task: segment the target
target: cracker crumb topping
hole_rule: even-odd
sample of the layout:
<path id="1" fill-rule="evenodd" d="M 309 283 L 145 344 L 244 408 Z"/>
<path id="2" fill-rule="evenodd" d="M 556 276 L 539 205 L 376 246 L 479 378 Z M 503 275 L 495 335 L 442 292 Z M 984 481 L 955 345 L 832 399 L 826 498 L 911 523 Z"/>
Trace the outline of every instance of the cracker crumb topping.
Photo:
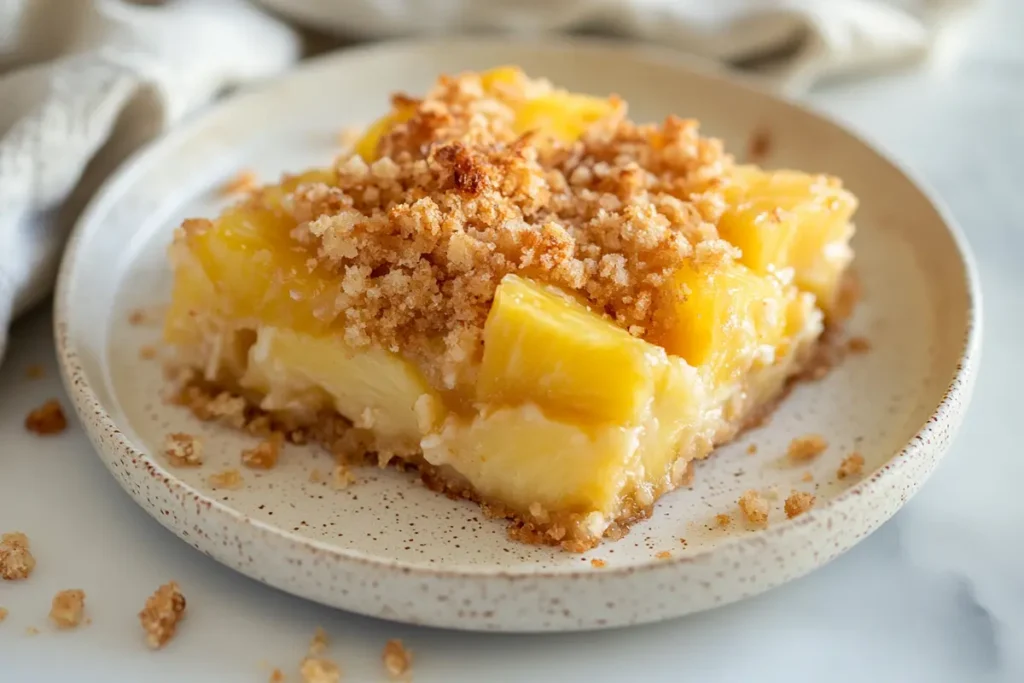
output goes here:
<path id="1" fill-rule="evenodd" d="M 816 499 L 814 495 L 806 492 L 793 491 L 789 497 L 785 500 L 784 507 L 785 512 L 788 518 L 793 518 L 811 509 L 814 504 Z"/>
<path id="2" fill-rule="evenodd" d="M 863 467 L 865 463 L 865 459 L 861 454 L 854 452 L 842 461 L 837 471 L 837 478 L 842 479 L 850 477 L 859 476 L 862 472 Z"/>
<path id="3" fill-rule="evenodd" d="M 264 440 L 252 448 L 243 450 L 241 456 L 242 463 L 247 467 L 254 469 L 271 469 L 276 466 L 279 457 L 281 446 L 284 440 L 284 435 L 279 432 L 274 432 L 269 439 Z"/>
<path id="4" fill-rule="evenodd" d="M 244 481 L 242 474 L 238 469 L 233 468 L 229 468 L 213 474 L 208 477 L 208 482 L 213 488 L 235 490 L 242 488 Z"/>
<path id="5" fill-rule="evenodd" d="M 29 431 L 41 435 L 51 435 L 63 432 L 67 426 L 67 420 L 58 399 L 51 399 L 29 412 L 25 420 L 25 428 Z"/>
<path id="6" fill-rule="evenodd" d="M 413 657 L 412 652 L 406 649 L 401 640 L 395 639 L 387 641 L 382 652 L 382 660 L 386 671 L 389 677 L 393 680 L 398 680 L 404 677 L 408 672 L 411 666 Z"/>
<path id="7" fill-rule="evenodd" d="M 58 592 L 53 598 L 49 617 L 59 629 L 68 629 L 76 627 L 81 623 L 85 602 L 85 592 L 79 589 L 71 589 Z"/>
<path id="8" fill-rule="evenodd" d="M 820 435 L 813 434 L 793 439 L 790 443 L 787 452 L 788 457 L 795 462 L 801 462 L 812 460 L 825 451 L 828 445 L 827 441 Z"/>
<path id="9" fill-rule="evenodd" d="M 22 580 L 28 578 L 36 566 L 36 561 L 29 549 L 29 539 L 24 533 L 18 532 L 4 533 L 0 539 L 0 576 L 5 580 Z"/>
<path id="10" fill-rule="evenodd" d="M 251 170 L 246 169 L 239 172 L 221 187 L 221 194 L 226 195 L 240 194 L 250 192 L 256 188 L 258 182 L 257 175 Z"/>
<path id="11" fill-rule="evenodd" d="M 203 442 L 201 438 L 187 433 L 170 433 L 165 438 L 165 446 L 164 453 L 171 465 L 178 467 L 189 467 L 201 465 L 204 461 L 203 450 Z"/>
<path id="12" fill-rule="evenodd" d="M 140 623 L 146 634 L 146 642 L 151 649 L 159 649 L 165 646 L 175 635 L 178 623 L 185 617 L 186 600 L 177 583 L 172 581 L 159 587 L 147 600 L 143 609 L 139 614 Z"/>
<path id="13" fill-rule="evenodd" d="M 767 524 L 768 520 L 769 506 L 766 500 L 755 490 L 747 490 L 740 498 L 738 502 L 740 509 L 747 521 L 754 525 L 763 526 Z"/>

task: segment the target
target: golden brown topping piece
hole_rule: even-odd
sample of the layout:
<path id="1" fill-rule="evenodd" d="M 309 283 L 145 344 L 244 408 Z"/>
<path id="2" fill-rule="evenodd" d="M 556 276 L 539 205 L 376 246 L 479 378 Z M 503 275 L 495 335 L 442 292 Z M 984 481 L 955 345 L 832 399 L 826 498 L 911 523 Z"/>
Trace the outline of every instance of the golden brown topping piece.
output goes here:
<path id="1" fill-rule="evenodd" d="M 143 609 L 139 614 L 141 624 L 146 633 L 146 641 L 151 649 L 160 649 L 175 635 L 178 622 L 185 617 L 186 600 L 177 583 L 172 581 L 156 589 L 158 590 L 148 598 Z"/>
<path id="2" fill-rule="evenodd" d="M 270 438 L 261 442 L 252 448 L 243 450 L 241 457 L 244 466 L 254 469 L 271 469 L 276 466 L 279 456 L 282 443 L 284 439 L 284 435 L 278 432 L 274 432 Z"/>
<path id="3" fill-rule="evenodd" d="M 203 463 L 203 443 L 201 438 L 185 433 L 170 433 L 165 438 L 165 454 L 170 464 L 176 467 L 198 466 Z"/>
<path id="4" fill-rule="evenodd" d="M 250 192 L 256 188 L 257 184 L 257 176 L 252 170 L 242 170 L 226 183 L 221 189 L 221 193 L 225 195 L 239 194 Z"/>
<path id="5" fill-rule="evenodd" d="M 766 500 L 755 490 L 748 490 L 739 499 L 738 504 L 745 518 L 752 524 L 760 526 L 766 525 L 768 521 L 769 506 Z"/>
<path id="6" fill-rule="evenodd" d="M 789 497 L 785 500 L 784 506 L 785 512 L 788 518 L 793 518 L 811 509 L 816 501 L 815 495 L 804 492 L 793 491 Z"/>
<path id="7" fill-rule="evenodd" d="M 864 457 L 858 453 L 854 452 L 842 461 L 837 471 L 837 475 L 839 479 L 844 479 L 848 477 L 859 476 L 862 472 L 865 461 Z"/>
<path id="8" fill-rule="evenodd" d="M 60 404 L 56 399 L 50 399 L 40 406 L 33 410 L 27 415 L 24 423 L 26 429 L 39 435 L 50 435 L 63 432 L 67 426 L 67 420 Z"/>
<path id="9" fill-rule="evenodd" d="M 208 482 L 210 486 L 216 489 L 221 489 L 236 490 L 242 488 L 244 484 L 244 480 L 240 471 L 233 468 L 229 468 L 213 474 L 208 477 Z"/>
<path id="10" fill-rule="evenodd" d="M 36 562 L 29 548 L 29 539 L 25 534 L 17 532 L 3 534 L 0 538 L 0 576 L 5 580 L 20 580 L 28 578 L 36 566 Z"/>
<path id="11" fill-rule="evenodd" d="M 790 443 L 787 452 L 788 457 L 795 462 L 801 462 L 812 460 L 826 450 L 828 445 L 826 440 L 820 435 L 813 434 L 793 439 Z"/>
<path id="12" fill-rule="evenodd" d="M 382 660 L 386 671 L 389 677 L 394 680 L 398 680 L 404 677 L 408 672 L 412 663 L 412 653 L 405 648 L 401 640 L 395 639 L 391 639 L 385 644 L 382 654 Z"/>
<path id="13" fill-rule="evenodd" d="M 49 617 L 59 629 L 68 629 L 76 627 L 80 624 L 84 610 L 85 598 L 84 591 L 77 589 L 59 591 L 53 598 Z"/>
<path id="14" fill-rule="evenodd" d="M 715 520 L 716 518 L 716 525 L 721 528 L 726 528 L 732 523 L 732 519 L 730 515 L 726 514 L 717 514 Z"/>

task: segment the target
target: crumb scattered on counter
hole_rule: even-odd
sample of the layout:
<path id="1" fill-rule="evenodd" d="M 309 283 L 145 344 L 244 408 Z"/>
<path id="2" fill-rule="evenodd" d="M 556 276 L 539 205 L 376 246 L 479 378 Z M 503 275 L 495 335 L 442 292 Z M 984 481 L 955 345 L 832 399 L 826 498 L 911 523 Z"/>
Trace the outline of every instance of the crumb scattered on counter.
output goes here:
<path id="1" fill-rule="evenodd" d="M 67 426 L 67 421 L 60 403 L 55 399 L 51 399 L 29 412 L 26 417 L 24 425 L 28 431 L 41 435 L 51 435 L 63 432 Z"/>
<path id="2" fill-rule="evenodd" d="M 229 468 L 213 474 L 208 477 L 208 482 L 213 488 L 235 490 L 242 488 L 244 484 L 244 480 L 240 471 L 234 468 Z"/>
<path id="3" fill-rule="evenodd" d="M 30 551 L 29 539 L 23 532 L 4 533 L 0 538 L 0 576 L 5 580 L 20 580 L 28 578 L 36 566 L 36 561 Z"/>
<path id="4" fill-rule="evenodd" d="M 722 513 L 723 514 L 717 514 L 715 518 L 716 525 L 721 528 L 726 528 L 732 523 L 732 519 L 730 515 Z"/>
<path id="5" fill-rule="evenodd" d="M 844 479 L 849 477 L 858 476 L 862 473 L 863 467 L 865 463 L 863 456 L 856 452 L 854 452 L 842 461 L 837 471 L 837 478 Z"/>
<path id="6" fill-rule="evenodd" d="M 394 680 L 398 680 L 407 674 L 411 666 L 413 657 L 411 652 L 405 648 L 401 640 L 393 639 L 386 642 L 382 652 L 382 660 L 386 671 L 389 677 Z"/>
<path id="7" fill-rule="evenodd" d="M 328 639 L 323 629 L 318 627 L 310 644 L 307 655 L 300 664 L 300 673 L 303 683 L 337 683 L 340 679 L 341 673 L 340 669 L 335 662 L 325 656 L 328 645 Z"/>
<path id="8" fill-rule="evenodd" d="M 815 495 L 804 492 L 793 491 L 784 504 L 785 512 L 788 518 L 793 518 L 811 509 L 815 502 Z"/>
<path id="9" fill-rule="evenodd" d="M 71 589 L 58 592 L 53 598 L 49 617 L 59 629 L 75 628 L 81 623 L 85 604 L 85 592 L 79 589 Z"/>
<path id="10" fill-rule="evenodd" d="M 231 195 L 245 193 L 249 192 L 255 189 L 257 185 L 257 175 L 251 170 L 245 170 L 241 171 L 222 186 L 221 190 L 221 194 L 226 195 Z"/>
<path id="11" fill-rule="evenodd" d="M 160 649 L 174 637 L 179 621 L 185 617 L 186 600 L 176 582 L 170 581 L 157 589 L 147 600 L 143 609 L 138 615 L 143 629 L 146 633 L 146 642 L 151 649 Z"/>
<path id="12" fill-rule="evenodd" d="M 591 565 L 596 568 L 602 568 L 606 566 L 606 560 L 596 558 L 591 560 Z"/>
<path id="13" fill-rule="evenodd" d="M 813 459 L 825 451 L 828 445 L 827 441 L 820 435 L 813 434 L 793 439 L 790 443 L 787 452 L 788 457 L 793 461 L 798 462 L 807 461 Z"/>
<path id="14" fill-rule="evenodd" d="M 871 349 L 871 343 L 867 338 L 860 336 L 849 338 L 847 345 L 847 350 L 853 354 L 860 354 L 865 353 Z"/>
<path id="15" fill-rule="evenodd" d="M 761 526 L 766 525 L 768 521 L 769 506 L 766 500 L 755 490 L 747 490 L 740 498 L 738 502 L 740 509 L 744 516 L 750 523 Z"/>
<path id="16" fill-rule="evenodd" d="M 204 459 L 202 438 L 186 433 L 170 433 L 165 438 L 165 454 L 171 464 L 176 467 L 189 467 L 202 465 Z"/>
<path id="17" fill-rule="evenodd" d="M 261 442 L 252 448 L 243 450 L 241 456 L 242 463 L 247 467 L 254 469 L 271 469 L 276 466 L 284 438 L 283 434 L 276 432 L 267 439 Z"/>
<path id="18" fill-rule="evenodd" d="M 43 365 L 39 364 L 31 364 L 26 368 L 25 375 L 28 379 L 39 379 L 45 377 L 45 369 Z"/>

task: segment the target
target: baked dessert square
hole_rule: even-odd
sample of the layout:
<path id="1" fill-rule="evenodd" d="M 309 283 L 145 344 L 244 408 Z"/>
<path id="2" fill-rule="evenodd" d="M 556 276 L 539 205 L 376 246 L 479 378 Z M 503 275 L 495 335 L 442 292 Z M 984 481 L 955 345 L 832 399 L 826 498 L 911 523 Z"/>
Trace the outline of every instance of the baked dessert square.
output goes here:
<path id="1" fill-rule="evenodd" d="M 842 294 L 856 200 L 835 178 L 794 171 L 769 171 L 735 162 L 715 139 L 700 136 L 697 122 L 670 116 L 658 125 L 631 122 L 625 101 L 567 92 L 511 67 L 441 78 L 423 98 L 394 95 L 390 110 L 330 167 L 306 171 L 253 191 L 214 219 L 189 219 L 177 230 L 171 250 L 174 286 L 164 337 L 176 350 L 176 365 L 193 370 L 182 396 L 208 414 L 211 395 L 243 405 L 243 419 L 322 443 L 345 461 L 371 459 L 417 469 L 434 488 L 478 501 L 491 513 L 509 518 L 514 536 L 579 551 L 622 533 L 633 520 L 648 516 L 657 498 L 689 481 L 692 465 L 767 411 L 813 358 L 825 328 L 846 315 Z"/>

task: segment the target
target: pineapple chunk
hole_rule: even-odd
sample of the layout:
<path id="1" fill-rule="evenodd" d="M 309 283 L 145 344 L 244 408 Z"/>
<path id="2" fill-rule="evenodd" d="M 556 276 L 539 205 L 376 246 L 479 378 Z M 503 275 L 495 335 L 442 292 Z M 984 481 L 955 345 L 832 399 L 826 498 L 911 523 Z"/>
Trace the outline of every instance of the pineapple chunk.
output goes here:
<path id="1" fill-rule="evenodd" d="M 612 425 L 587 427 L 553 418 L 533 404 L 484 412 L 470 421 L 454 417 L 448 419 L 440 433 L 429 435 L 422 440 L 423 455 L 430 464 L 450 466 L 458 472 L 486 499 L 497 500 L 523 514 L 536 505 L 547 511 L 615 514 L 622 490 L 634 469 L 638 427 L 628 428 Z"/>
<path id="2" fill-rule="evenodd" d="M 580 303 L 559 292 L 514 275 L 507 275 L 499 285 L 485 326 L 483 358 L 477 388 L 480 401 L 508 406 L 532 401 L 550 411 L 573 414 L 587 419 L 625 424 L 635 423 L 646 409 L 655 389 L 656 373 L 665 362 L 664 352 L 653 345 L 633 337 L 623 329 L 593 313 Z"/>
<path id="3" fill-rule="evenodd" d="M 848 244 L 852 231 L 851 217 L 856 208 L 856 199 L 832 178 L 791 171 L 765 171 L 752 167 L 736 168 L 735 184 L 725 190 L 729 206 L 719 224 L 719 235 L 742 250 L 742 262 L 757 273 L 793 268 L 795 285 L 817 296 L 821 307 L 828 313 L 834 306 L 842 274 L 853 256 Z"/>
<path id="4" fill-rule="evenodd" d="M 517 109 L 514 126 L 519 133 L 537 131 L 542 135 L 551 136 L 563 142 L 570 143 L 580 138 L 589 127 L 614 113 L 617 105 L 611 100 L 561 91 L 556 91 L 527 101 Z"/>
<path id="5" fill-rule="evenodd" d="M 745 266 L 727 259 L 712 262 L 688 262 L 675 275 L 681 294 L 662 314 L 661 330 L 657 340 L 671 354 L 680 356 L 693 365 L 702 369 L 713 385 L 722 386 L 736 379 L 751 366 L 756 356 L 765 349 L 773 349 L 784 341 L 787 298 L 782 284 L 773 276 L 758 275 Z"/>
<path id="6" fill-rule="evenodd" d="M 310 397 L 324 392 L 337 412 L 358 426 L 372 429 L 381 447 L 404 452 L 414 452 L 421 433 L 415 405 L 422 395 L 434 395 L 424 377 L 414 365 L 393 353 L 375 348 L 352 350 L 337 336 L 314 336 L 285 329 L 263 326 L 250 353 L 250 368 L 242 384 L 267 395 L 265 409 L 287 409 L 294 398 L 297 405 L 310 406 Z"/>
<path id="7" fill-rule="evenodd" d="M 371 162 L 377 159 L 377 148 L 381 139 L 395 126 L 411 119 L 416 111 L 416 105 L 409 103 L 403 103 L 392 112 L 372 123 L 354 147 L 354 151 L 366 161 Z"/>

